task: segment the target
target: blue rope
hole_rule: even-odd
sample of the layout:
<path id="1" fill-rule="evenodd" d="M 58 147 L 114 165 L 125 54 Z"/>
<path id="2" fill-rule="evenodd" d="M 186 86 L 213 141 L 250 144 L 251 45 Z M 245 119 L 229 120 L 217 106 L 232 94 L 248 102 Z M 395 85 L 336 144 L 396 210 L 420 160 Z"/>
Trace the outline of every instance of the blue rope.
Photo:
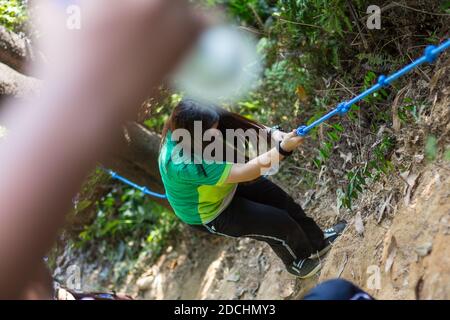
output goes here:
<path id="1" fill-rule="evenodd" d="M 432 63 L 437 59 L 438 55 L 450 47 L 450 39 L 448 39 L 439 46 L 428 46 L 425 50 L 424 55 L 398 71 L 387 77 L 383 75 L 380 76 L 376 84 L 358 95 L 349 101 L 340 102 L 336 108 L 331 111 L 307 126 L 301 126 L 296 129 L 297 136 L 306 136 L 312 129 L 336 115 L 345 115 L 350 110 L 351 106 L 384 87 L 386 87 L 402 76 L 424 63 Z"/>
<path id="2" fill-rule="evenodd" d="M 148 187 L 138 185 L 135 183 L 127 179 L 115 172 L 111 170 L 102 168 L 103 170 L 109 174 L 112 178 L 120 181 L 134 188 L 139 190 L 145 194 L 151 196 L 162 199 L 167 199 L 167 196 L 164 194 L 160 194 L 152 191 L 147 188 Z"/>

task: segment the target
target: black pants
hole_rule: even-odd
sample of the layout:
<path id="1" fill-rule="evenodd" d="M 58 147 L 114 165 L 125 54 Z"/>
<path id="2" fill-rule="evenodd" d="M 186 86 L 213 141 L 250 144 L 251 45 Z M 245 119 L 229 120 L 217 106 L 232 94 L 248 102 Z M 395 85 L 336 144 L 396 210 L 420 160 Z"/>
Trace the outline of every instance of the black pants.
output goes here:
<path id="1" fill-rule="evenodd" d="M 239 184 L 232 202 L 216 219 L 206 225 L 197 227 L 215 234 L 234 237 L 248 237 L 267 242 L 287 267 L 297 260 L 306 258 L 324 247 L 324 240 L 322 231 L 312 218 L 308 217 L 303 210 L 286 192 L 266 178 L 261 178 L 254 182 L 246 184 Z"/>

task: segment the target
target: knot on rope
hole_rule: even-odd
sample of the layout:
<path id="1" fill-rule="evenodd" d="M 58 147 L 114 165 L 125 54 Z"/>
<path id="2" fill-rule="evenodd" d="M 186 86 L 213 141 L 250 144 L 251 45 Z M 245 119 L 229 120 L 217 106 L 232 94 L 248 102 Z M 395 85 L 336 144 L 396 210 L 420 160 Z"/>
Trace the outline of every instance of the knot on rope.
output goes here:
<path id="1" fill-rule="evenodd" d="M 344 115 L 348 112 L 351 107 L 352 106 L 348 104 L 347 101 L 344 101 L 339 104 L 336 109 L 339 115 Z"/>
<path id="2" fill-rule="evenodd" d="M 380 75 L 378 79 L 378 84 L 383 87 L 387 87 L 389 84 L 390 83 L 386 82 L 387 77 L 383 75 Z"/>
<path id="3" fill-rule="evenodd" d="M 148 191 L 147 187 L 142 187 L 141 190 L 142 193 L 146 194 L 149 190 Z"/>
<path id="4" fill-rule="evenodd" d="M 424 55 L 425 59 L 428 63 L 433 63 L 437 58 L 438 54 L 436 53 L 434 53 L 434 51 L 436 48 L 436 46 L 430 45 L 426 47 Z"/>
<path id="5" fill-rule="evenodd" d="M 117 173 L 111 170 L 109 170 L 109 174 L 110 174 L 112 178 L 116 179 L 118 175 L 117 174 Z"/>
<path id="6" fill-rule="evenodd" d="M 301 126 L 296 130 L 296 134 L 299 136 L 306 136 L 306 135 L 308 131 L 304 129 L 306 129 L 306 126 Z"/>

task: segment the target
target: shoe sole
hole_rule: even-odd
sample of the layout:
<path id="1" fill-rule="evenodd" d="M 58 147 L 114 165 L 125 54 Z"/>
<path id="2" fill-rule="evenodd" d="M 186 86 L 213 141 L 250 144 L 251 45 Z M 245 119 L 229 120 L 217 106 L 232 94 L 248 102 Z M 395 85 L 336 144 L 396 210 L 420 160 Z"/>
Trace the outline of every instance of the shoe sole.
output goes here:
<path id="1" fill-rule="evenodd" d="M 311 277 L 316 274 L 321 270 L 322 266 L 322 265 L 320 262 L 317 266 L 306 275 L 302 276 L 298 276 L 298 278 L 303 279 L 305 279 Z"/>
<path id="2" fill-rule="evenodd" d="M 319 252 L 316 253 L 311 255 L 309 258 L 312 259 L 317 259 L 322 257 L 327 253 L 329 252 L 332 246 L 332 244 L 329 244 Z"/>
<path id="3" fill-rule="evenodd" d="M 302 276 L 299 276 L 299 275 L 289 271 L 289 270 L 287 271 L 291 274 L 301 279 L 305 279 L 310 277 L 314 275 L 320 271 L 322 267 L 322 263 L 319 263 L 316 267 L 307 274 Z"/>
<path id="4" fill-rule="evenodd" d="M 321 251 L 311 255 L 309 258 L 312 259 L 316 259 L 320 258 L 326 254 L 331 248 L 333 243 L 338 237 L 342 235 L 343 232 L 347 226 L 347 223 L 344 221 L 345 227 L 339 232 L 335 235 L 329 236 L 331 237 L 336 236 L 336 237 L 332 242 L 328 244 L 329 245 L 321 250 Z"/>

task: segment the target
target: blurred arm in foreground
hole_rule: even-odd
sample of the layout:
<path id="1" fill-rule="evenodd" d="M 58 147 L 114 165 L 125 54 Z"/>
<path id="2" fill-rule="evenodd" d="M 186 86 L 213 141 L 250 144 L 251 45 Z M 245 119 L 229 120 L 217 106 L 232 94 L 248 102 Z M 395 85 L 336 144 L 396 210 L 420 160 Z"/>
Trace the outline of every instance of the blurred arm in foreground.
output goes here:
<path id="1" fill-rule="evenodd" d="M 45 86 L 40 97 L 13 108 L 3 116 L 9 134 L 0 143 L 0 298 L 22 298 L 23 290 L 32 278 L 42 257 L 51 246 L 70 206 L 71 198 L 77 191 L 86 175 L 111 149 L 123 123 L 133 118 L 141 102 L 156 93 L 156 89 L 177 64 L 202 29 L 202 20 L 194 16 L 191 8 L 181 0 L 123 1 L 96 0 L 92 1 L 77 1 L 82 11 L 81 30 L 70 30 L 66 28 L 66 6 L 64 1 L 39 1 L 38 18 L 41 24 L 42 37 L 40 45 L 48 60 L 48 66 L 34 66 L 38 75 L 44 80 Z"/>

